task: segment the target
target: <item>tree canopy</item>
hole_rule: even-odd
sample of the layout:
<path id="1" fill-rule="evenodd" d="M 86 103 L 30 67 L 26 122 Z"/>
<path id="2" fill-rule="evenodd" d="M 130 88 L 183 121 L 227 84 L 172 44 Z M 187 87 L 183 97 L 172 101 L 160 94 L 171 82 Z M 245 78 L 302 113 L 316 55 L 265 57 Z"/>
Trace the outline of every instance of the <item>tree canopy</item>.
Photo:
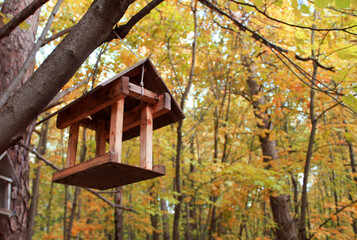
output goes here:
<path id="1" fill-rule="evenodd" d="M 2 91 L 0 115 L 0 153 L 15 145 L 30 149 L 31 187 L 38 185 L 38 201 L 34 216 L 33 239 L 42 239 L 145 239 L 351 239 L 357 235 L 357 202 L 355 148 L 357 140 L 356 123 L 357 105 L 356 71 L 357 0 L 282 1 L 194 0 L 151 1 L 107 0 L 53 1 L 35 0 L 16 17 L 0 13 L 0 41 L 16 29 L 26 31 L 29 26 L 24 19 L 41 7 L 39 30 L 49 29 L 38 44 L 35 72 L 24 83 L 15 84 L 14 90 Z M 153 150 L 155 163 L 165 165 L 167 173 L 164 177 L 102 192 L 59 185 L 51 182 L 53 172 L 64 167 L 69 129 L 57 130 L 55 120 L 49 116 L 59 109 L 111 77 L 138 62 L 138 58 L 150 57 L 186 115 L 186 120 L 154 132 Z M 88 129 L 80 129 L 78 158 L 89 159 L 95 156 L 95 133 Z M 139 142 L 135 139 L 124 142 L 122 158 L 124 163 L 138 166 Z M 18 141 L 18 137 L 31 122 L 43 120 L 35 128 L 30 145 Z M 0 3 L 3 9 L 6 5 L 5 1 Z"/>

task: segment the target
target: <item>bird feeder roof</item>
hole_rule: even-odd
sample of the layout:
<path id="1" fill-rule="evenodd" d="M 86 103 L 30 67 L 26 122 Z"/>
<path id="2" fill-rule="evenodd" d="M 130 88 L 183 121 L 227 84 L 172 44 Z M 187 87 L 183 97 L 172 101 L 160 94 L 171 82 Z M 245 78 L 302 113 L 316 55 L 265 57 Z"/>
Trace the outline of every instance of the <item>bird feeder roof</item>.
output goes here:
<path id="1" fill-rule="evenodd" d="M 12 179 L 13 183 L 13 184 L 18 185 L 19 183 L 19 181 L 15 171 L 11 160 L 7 152 L 4 152 L 0 157 L 0 175 L 8 178 Z"/>
<path id="2" fill-rule="evenodd" d="M 166 85 L 156 69 L 150 59 L 146 58 L 129 68 L 108 80 L 102 83 L 95 88 L 74 101 L 63 108 L 58 112 L 58 116 L 60 116 L 62 112 L 74 107 L 86 98 L 92 98 L 97 93 L 105 88 L 111 88 L 111 84 L 114 87 L 117 82 L 120 81 L 121 77 L 128 77 L 131 84 L 140 85 L 143 67 L 144 67 L 144 74 L 143 76 L 144 88 L 153 92 L 158 95 L 165 94 L 170 94 L 171 110 L 164 114 L 154 119 L 153 128 L 154 130 L 176 122 L 185 118 L 185 116 Z M 105 119 L 110 119 L 110 106 L 90 115 L 90 119 L 94 120 Z M 124 107 L 125 111 L 132 109 L 140 105 L 140 99 L 129 97 L 126 98 Z M 123 141 L 140 135 L 140 126 L 130 129 L 123 133 Z M 63 128 L 69 125 L 63 125 L 59 126 L 57 118 L 57 127 Z"/>

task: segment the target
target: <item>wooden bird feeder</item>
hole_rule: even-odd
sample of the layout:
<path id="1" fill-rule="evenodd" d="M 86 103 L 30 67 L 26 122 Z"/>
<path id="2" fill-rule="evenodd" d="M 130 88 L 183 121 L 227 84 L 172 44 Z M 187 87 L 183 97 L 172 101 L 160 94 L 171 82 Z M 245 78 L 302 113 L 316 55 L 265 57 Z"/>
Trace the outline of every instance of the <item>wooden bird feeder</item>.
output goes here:
<path id="1" fill-rule="evenodd" d="M 3 217 L 8 217 L 12 215 L 13 213 L 10 207 L 11 207 L 11 192 L 12 186 L 13 184 L 18 185 L 19 183 L 18 179 L 11 161 L 7 153 L 6 152 L 0 156 L 0 216 Z"/>
<path id="2" fill-rule="evenodd" d="M 59 183 L 103 190 L 154 178 L 165 174 L 165 167 L 161 165 L 153 165 L 152 150 L 152 140 L 153 130 L 157 129 L 181 120 L 185 117 L 179 106 L 172 96 L 167 87 L 149 59 L 145 59 L 95 88 L 59 111 L 57 119 L 57 128 L 62 129 L 70 126 L 67 155 L 67 164 L 66 168 L 53 174 L 53 181 Z M 96 134 L 96 157 L 87 161 L 76 164 L 76 156 L 79 130 L 80 126 L 94 130 Z M 122 142 L 140 135 L 140 167 L 133 166 L 121 163 L 121 156 Z M 109 139 L 109 151 L 106 153 L 106 143 Z"/>

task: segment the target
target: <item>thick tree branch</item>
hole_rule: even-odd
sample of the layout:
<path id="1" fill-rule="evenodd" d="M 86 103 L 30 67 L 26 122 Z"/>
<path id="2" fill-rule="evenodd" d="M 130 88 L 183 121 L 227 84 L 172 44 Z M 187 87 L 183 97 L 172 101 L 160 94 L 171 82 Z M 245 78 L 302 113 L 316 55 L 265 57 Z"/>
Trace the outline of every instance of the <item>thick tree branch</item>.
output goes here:
<path id="1" fill-rule="evenodd" d="M 308 62 L 306 61 L 311 61 L 315 63 L 318 67 L 329 71 L 335 72 L 333 65 L 332 67 L 328 67 L 324 66 L 320 63 L 319 63 L 317 59 L 313 57 L 309 57 L 305 58 L 300 56 L 296 54 L 295 53 L 295 58 L 298 60 Z"/>
<path id="2" fill-rule="evenodd" d="M 6 24 L 0 28 L 0 39 L 1 39 L 9 35 L 13 30 L 30 16 L 34 14 L 36 11 L 38 9 L 47 2 L 50 0 L 35 0 L 25 8 L 18 14 L 14 17 Z"/>
<path id="3" fill-rule="evenodd" d="M 84 16 L 46 59 L 30 78 L 14 93 L 0 110 L 0 135 L 2 136 L 0 140 L 0 152 L 4 152 L 10 146 L 9 142 L 11 138 L 21 132 L 35 119 L 62 88 L 67 83 L 90 54 L 107 39 L 116 23 L 121 19 L 132 0 L 96 0 L 92 4 Z"/>
<path id="4" fill-rule="evenodd" d="M 41 155 L 36 149 L 31 146 L 28 146 L 22 143 L 18 143 L 18 145 L 26 149 L 34 154 L 35 156 L 53 169 L 57 171 L 63 170 L 57 166 Z M 93 194 L 105 202 L 113 207 L 137 213 L 135 210 L 129 208 L 123 207 L 114 203 L 110 201 L 106 198 L 102 196 L 97 192 L 93 190 L 88 188 L 84 188 L 84 189 Z"/>
<path id="5" fill-rule="evenodd" d="M 132 28 L 135 25 L 144 17 L 147 15 L 156 7 L 165 0 L 153 0 L 142 9 L 129 20 L 126 24 L 115 27 L 114 32 L 119 35 L 120 38 L 125 38 Z M 110 41 L 117 38 L 117 37 L 113 32 L 106 41 Z"/>

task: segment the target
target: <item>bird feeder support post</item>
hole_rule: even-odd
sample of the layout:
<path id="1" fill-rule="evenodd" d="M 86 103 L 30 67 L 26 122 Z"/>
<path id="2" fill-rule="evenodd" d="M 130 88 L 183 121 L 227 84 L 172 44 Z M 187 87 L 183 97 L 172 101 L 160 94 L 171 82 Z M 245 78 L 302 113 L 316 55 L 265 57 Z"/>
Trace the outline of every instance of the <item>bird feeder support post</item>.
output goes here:
<path id="1" fill-rule="evenodd" d="M 76 159 L 76 155 L 78 142 L 79 128 L 79 123 L 77 122 L 70 126 L 69 138 L 68 142 L 67 157 L 67 167 L 75 165 Z"/>
<path id="2" fill-rule="evenodd" d="M 118 158 L 116 162 L 121 163 L 122 138 L 123 127 L 124 107 L 124 97 L 111 105 L 111 110 L 110 129 L 109 146 L 109 150 L 118 153 Z"/>
<path id="3" fill-rule="evenodd" d="M 142 101 L 141 106 L 141 113 L 140 134 L 140 167 L 145 169 L 152 170 L 153 166 L 152 155 L 152 147 L 153 127 L 153 123 L 152 106 Z"/>
<path id="4" fill-rule="evenodd" d="M 10 210 L 11 202 L 11 184 L 9 181 L 7 184 L 7 192 L 8 190 L 7 197 L 7 204 L 6 208 L 9 210 Z"/>

